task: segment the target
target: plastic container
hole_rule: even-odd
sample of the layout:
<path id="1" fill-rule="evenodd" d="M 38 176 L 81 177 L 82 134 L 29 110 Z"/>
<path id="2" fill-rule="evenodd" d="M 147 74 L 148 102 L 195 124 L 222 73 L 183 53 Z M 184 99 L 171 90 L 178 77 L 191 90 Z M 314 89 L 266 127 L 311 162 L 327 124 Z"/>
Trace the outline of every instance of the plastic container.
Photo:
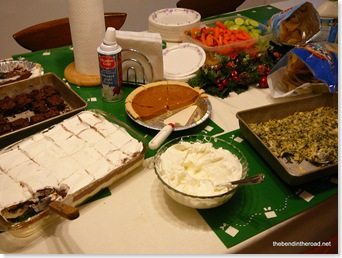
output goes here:
<path id="1" fill-rule="evenodd" d="M 316 41 L 322 41 L 333 42 L 337 43 L 338 35 L 338 1 L 336 0 L 326 0 L 323 4 L 318 7 L 317 10 L 319 14 L 321 23 L 321 28 L 320 33 L 315 40 Z"/>
<path id="2" fill-rule="evenodd" d="M 185 28 L 181 33 L 182 41 L 196 44 L 203 48 L 207 52 L 213 52 L 225 55 L 237 54 L 243 51 L 248 52 L 257 53 L 261 52 L 265 52 L 268 45 L 273 36 L 272 30 L 266 26 L 250 18 L 244 16 L 238 15 L 240 16 L 234 15 L 236 16 L 232 16 L 216 19 L 210 20 L 192 25 Z M 196 27 L 200 28 L 207 27 L 216 27 L 216 21 L 219 21 L 223 23 L 229 23 L 229 20 L 233 22 L 236 18 L 240 18 L 245 21 L 251 22 L 255 25 L 254 29 L 259 30 L 260 34 L 258 38 L 252 38 L 254 39 L 218 46 L 214 46 L 212 47 L 208 46 L 186 34 L 185 32 L 192 29 Z"/>
<path id="3" fill-rule="evenodd" d="M 115 102 L 119 101 L 123 98 L 122 79 L 122 67 L 121 52 L 122 48 L 117 44 L 116 39 L 116 30 L 112 27 L 108 27 L 106 31 L 103 43 L 97 48 L 99 60 L 100 74 L 102 89 L 102 97 L 104 101 L 111 102 Z"/>

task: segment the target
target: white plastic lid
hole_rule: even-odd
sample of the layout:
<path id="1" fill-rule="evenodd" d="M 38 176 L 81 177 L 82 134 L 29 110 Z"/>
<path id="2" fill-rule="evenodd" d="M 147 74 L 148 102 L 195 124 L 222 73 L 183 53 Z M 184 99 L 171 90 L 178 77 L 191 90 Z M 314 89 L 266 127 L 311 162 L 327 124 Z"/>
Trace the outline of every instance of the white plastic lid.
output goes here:
<path id="1" fill-rule="evenodd" d="M 116 32 L 115 28 L 111 27 L 108 27 L 105 33 L 105 37 L 104 38 L 103 43 L 107 45 L 117 45 L 116 38 Z"/>

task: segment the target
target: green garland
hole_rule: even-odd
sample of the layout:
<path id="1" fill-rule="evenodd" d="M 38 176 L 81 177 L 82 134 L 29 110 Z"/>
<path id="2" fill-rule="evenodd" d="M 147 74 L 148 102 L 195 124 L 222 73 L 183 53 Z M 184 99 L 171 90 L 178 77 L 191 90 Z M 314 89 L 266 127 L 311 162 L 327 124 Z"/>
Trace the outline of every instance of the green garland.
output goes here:
<path id="1" fill-rule="evenodd" d="M 217 59 L 217 64 L 213 65 L 204 64 L 198 71 L 195 76 L 188 81 L 188 84 L 194 87 L 197 86 L 203 89 L 207 93 L 222 98 L 226 98 L 230 92 L 235 92 L 238 94 L 247 91 L 250 85 L 255 85 L 258 87 L 263 88 L 268 87 L 267 82 L 267 75 L 273 67 L 281 58 L 285 54 L 283 50 L 276 45 L 270 44 L 265 53 L 253 54 L 243 52 L 236 54 L 227 56 L 218 54 L 213 54 L 216 61 Z"/>

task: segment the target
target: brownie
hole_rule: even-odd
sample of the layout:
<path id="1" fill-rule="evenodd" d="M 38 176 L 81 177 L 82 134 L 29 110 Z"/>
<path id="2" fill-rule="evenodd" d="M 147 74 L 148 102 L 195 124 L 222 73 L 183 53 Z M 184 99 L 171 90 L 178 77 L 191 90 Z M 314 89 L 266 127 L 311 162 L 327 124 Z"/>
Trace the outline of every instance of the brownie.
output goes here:
<path id="1" fill-rule="evenodd" d="M 16 105 L 16 104 L 14 100 L 8 96 L 5 97 L 5 98 L 1 100 L 0 104 L 0 108 L 2 112 L 3 115 L 6 116 L 12 115 L 17 112 Z"/>
<path id="2" fill-rule="evenodd" d="M 43 113 L 46 118 L 46 119 L 56 116 L 60 114 L 60 111 L 54 108 L 50 108 L 48 112 Z"/>
<path id="3" fill-rule="evenodd" d="M 31 109 L 32 107 L 33 101 L 31 97 L 27 94 L 26 93 L 22 93 L 14 97 L 14 100 L 17 105 L 17 111 L 20 112 L 26 111 Z"/>
<path id="4" fill-rule="evenodd" d="M 40 122 L 45 120 L 46 118 L 44 114 L 39 113 L 37 114 L 36 114 L 30 117 L 30 123 L 33 124 Z"/>
<path id="5" fill-rule="evenodd" d="M 52 95 L 47 98 L 47 105 L 50 107 L 54 107 L 58 110 L 60 110 L 60 111 L 65 109 L 65 104 L 63 99 L 58 95 Z"/>
<path id="6" fill-rule="evenodd" d="M 46 98 L 46 97 L 45 93 L 43 89 L 38 89 L 40 90 L 36 90 L 36 92 L 34 94 L 34 99 L 37 101 L 45 100 Z"/>
<path id="7" fill-rule="evenodd" d="M 44 92 L 47 98 L 48 97 L 54 95 L 59 95 L 59 94 L 58 90 L 57 90 L 51 86 L 49 85 L 45 85 L 42 89 Z"/>
<path id="8" fill-rule="evenodd" d="M 4 114 L 0 114 L 0 125 L 8 123 L 8 119 L 7 118 L 2 115 Z"/>
<path id="9" fill-rule="evenodd" d="M 21 93 L 13 97 L 5 96 L 0 102 L 0 134 L 2 134 L 29 126 L 53 117 L 60 115 L 62 111 L 66 110 L 67 106 L 64 100 L 61 96 L 58 90 L 52 86 L 48 85 L 44 85 L 41 89 L 35 89 L 28 93 Z M 30 111 L 34 113 L 31 117 L 27 117 L 23 118 L 15 119 L 15 116 L 20 113 L 25 111 Z M 11 122 L 8 121 L 7 117 L 9 117 L 12 116 L 15 120 Z"/>
<path id="10" fill-rule="evenodd" d="M 32 108 L 32 110 L 36 113 L 43 113 L 49 111 L 49 109 L 45 101 L 43 100 L 39 100 L 35 102 L 34 101 Z"/>
<path id="11" fill-rule="evenodd" d="M 18 119 L 17 119 L 11 122 L 11 123 L 12 130 L 15 130 L 23 128 L 29 126 L 30 124 L 29 120 L 26 118 L 20 118 Z"/>
<path id="12" fill-rule="evenodd" d="M 3 123 L 5 124 L 0 124 L 0 135 L 4 134 L 11 131 L 11 124 L 9 123 Z"/>

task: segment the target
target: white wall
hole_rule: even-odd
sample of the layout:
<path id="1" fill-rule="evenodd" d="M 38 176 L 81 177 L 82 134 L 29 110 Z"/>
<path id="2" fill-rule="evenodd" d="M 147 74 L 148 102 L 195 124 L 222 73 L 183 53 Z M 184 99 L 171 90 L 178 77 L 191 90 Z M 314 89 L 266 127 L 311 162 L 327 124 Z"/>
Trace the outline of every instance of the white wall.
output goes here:
<path id="1" fill-rule="evenodd" d="M 14 54 L 23 53 L 27 52 L 27 50 L 19 46 L 12 37 L 14 33 L 24 28 L 44 21 L 66 17 L 68 16 L 67 9 L 67 0 L 0 0 L 0 55 L 0 59 L 7 58 Z M 149 14 L 156 10 L 168 7 L 176 7 L 177 0 L 103 0 L 105 12 L 126 12 L 128 15 L 125 23 L 122 29 L 136 31 L 146 30 L 149 26 L 147 21 Z"/>
<path id="2" fill-rule="evenodd" d="M 14 33 L 24 28 L 44 21 L 66 17 L 68 16 L 67 11 L 67 0 L 0 0 L 0 60 L 3 59 L 8 58 L 15 54 L 24 53 L 29 52 L 17 44 L 12 37 Z M 176 7 L 176 2 L 179 0 L 103 0 L 105 12 L 127 12 L 127 18 L 125 23 L 121 29 L 123 30 L 136 31 L 140 31 L 148 29 L 148 18 L 149 14 L 157 10 L 169 7 Z M 269 2 L 276 2 L 281 0 L 246 0 L 239 9 L 243 9 L 268 3 Z"/>

